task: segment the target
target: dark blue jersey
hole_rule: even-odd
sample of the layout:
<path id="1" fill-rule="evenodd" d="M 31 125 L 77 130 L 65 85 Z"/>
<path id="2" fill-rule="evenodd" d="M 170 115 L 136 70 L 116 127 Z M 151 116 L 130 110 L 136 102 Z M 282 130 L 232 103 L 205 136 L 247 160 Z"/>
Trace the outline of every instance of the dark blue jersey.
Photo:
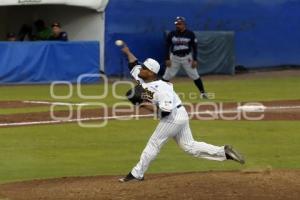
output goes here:
<path id="1" fill-rule="evenodd" d="M 66 32 L 62 32 L 57 36 L 51 35 L 49 39 L 49 40 L 56 41 L 68 41 L 68 36 Z"/>
<path id="2" fill-rule="evenodd" d="M 169 60 L 169 54 L 170 52 L 175 55 L 182 57 L 192 52 L 193 54 L 193 59 L 196 60 L 197 60 L 197 40 L 194 33 L 191 31 L 186 29 L 182 32 L 175 30 L 176 31 L 172 31 L 167 35 L 166 46 L 166 59 Z"/>

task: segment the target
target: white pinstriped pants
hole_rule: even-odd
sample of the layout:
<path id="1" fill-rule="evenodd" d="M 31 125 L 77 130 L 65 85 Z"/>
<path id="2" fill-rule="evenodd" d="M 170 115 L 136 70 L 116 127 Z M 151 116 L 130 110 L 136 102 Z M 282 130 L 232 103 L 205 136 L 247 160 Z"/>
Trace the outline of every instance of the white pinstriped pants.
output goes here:
<path id="1" fill-rule="evenodd" d="M 202 142 L 195 141 L 192 135 L 189 125 L 189 120 L 188 115 L 184 107 L 174 109 L 168 117 L 161 119 L 153 134 L 149 140 L 146 146 L 141 155 L 140 160 L 131 172 L 134 177 L 139 178 L 143 177 L 150 164 L 156 157 L 160 151 L 161 147 L 166 143 L 169 138 L 173 137 L 176 141 L 179 146 L 186 152 L 194 156 L 199 158 L 203 158 L 211 160 L 222 161 L 226 160 L 224 146 L 216 146 Z"/>

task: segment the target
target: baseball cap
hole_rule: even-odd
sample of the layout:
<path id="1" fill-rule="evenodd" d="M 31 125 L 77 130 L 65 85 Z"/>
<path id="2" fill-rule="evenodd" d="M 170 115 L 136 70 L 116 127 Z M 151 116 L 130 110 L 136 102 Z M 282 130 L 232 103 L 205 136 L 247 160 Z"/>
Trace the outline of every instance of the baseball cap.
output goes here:
<path id="1" fill-rule="evenodd" d="M 185 22 L 185 18 L 181 16 L 177 16 L 175 19 L 174 23 L 175 25 L 179 23 L 180 22 Z"/>
<path id="2" fill-rule="evenodd" d="M 51 27 L 61 27 L 60 23 L 56 22 L 52 23 Z"/>
<path id="3" fill-rule="evenodd" d="M 148 58 L 144 61 L 143 66 L 144 66 L 150 70 L 151 71 L 155 73 L 156 74 L 159 72 L 160 68 L 160 64 L 155 60 L 151 58 Z"/>

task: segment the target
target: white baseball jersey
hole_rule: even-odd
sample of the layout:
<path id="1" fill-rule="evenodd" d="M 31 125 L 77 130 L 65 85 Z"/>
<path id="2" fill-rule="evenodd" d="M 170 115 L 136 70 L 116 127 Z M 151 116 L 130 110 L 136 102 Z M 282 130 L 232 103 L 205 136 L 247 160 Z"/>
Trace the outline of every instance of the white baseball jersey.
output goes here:
<path id="1" fill-rule="evenodd" d="M 138 76 L 141 69 L 141 65 L 137 65 L 132 69 L 131 74 L 135 80 L 141 84 L 146 89 L 153 93 L 153 97 L 150 102 L 158 106 L 160 110 L 171 113 L 169 115 L 162 118 L 147 144 L 141 155 L 140 160 L 130 173 L 136 178 L 141 179 L 148 168 L 152 160 L 154 160 L 158 154 L 162 146 L 166 143 L 169 138 L 174 138 L 180 147 L 186 152 L 196 157 L 220 161 L 226 160 L 224 147 L 220 147 L 201 142 L 194 141 L 189 125 L 189 119 L 188 114 L 183 106 L 181 106 L 182 103 L 180 99 L 173 89 L 173 85 L 164 81 L 159 80 L 146 83 L 145 81 Z"/>
<path id="2" fill-rule="evenodd" d="M 182 104 L 181 100 L 180 99 L 176 93 L 174 92 L 173 85 L 172 83 L 163 81 L 161 80 L 154 81 L 147 83 L 137 75 L 140 73 L 141 67 L 139 64 L 132 69 L 131 74 L 135 80 L 141 84 L 143 88 L 153 93 L 153 98 L 148 100 L 150 100 L 152 104 L 157 105 L 160 110 L 167 112 L 171 112 L 173 109 Z"/>

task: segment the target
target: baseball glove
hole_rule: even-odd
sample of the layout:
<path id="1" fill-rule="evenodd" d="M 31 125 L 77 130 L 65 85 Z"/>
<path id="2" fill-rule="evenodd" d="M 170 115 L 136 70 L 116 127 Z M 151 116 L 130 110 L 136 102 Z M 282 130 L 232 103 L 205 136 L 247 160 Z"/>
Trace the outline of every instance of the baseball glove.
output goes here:
<path id="1" fill-rule="evenodd" d="M 137 85 L 133 88 L 132 88 L 126 92 L 126 96 L 127 98 L 132 104 L 137 105 L 141 104 L 144 101 L 143 96 L 145 92 L 145 90 L 142 86 L 142 85 L 138 84 L 140 85 Z"/>

